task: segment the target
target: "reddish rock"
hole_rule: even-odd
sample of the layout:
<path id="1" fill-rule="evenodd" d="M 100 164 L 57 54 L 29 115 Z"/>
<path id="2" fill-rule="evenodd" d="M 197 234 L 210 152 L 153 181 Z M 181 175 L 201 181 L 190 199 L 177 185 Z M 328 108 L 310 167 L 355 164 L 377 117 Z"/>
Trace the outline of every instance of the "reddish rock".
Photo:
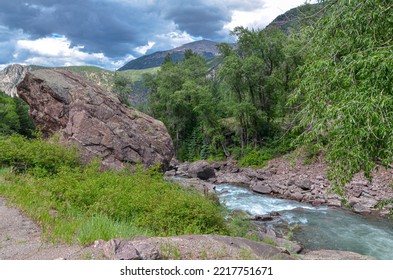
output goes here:
<path id="1" fill-rule="evenodd" d="M 164 170 L 168 169 L 169 165 L 174 153 L 172 141 L 164 125 L 159 121 L 132 108 L 128 108 L 121 104 L 117 97 L 94 84 L 68 71 L 60 70 L 37 70 L 26 74 L 25 78 L 18 86 L 18 95 L 30 105 L 30 114 L 36 123 L 42 130 L 45 135 L 60 133 L 61 141 L 69 143 L 75 143 L 80 146 L 84 156 L 90 158 L 97 156 L 102 159 L 104 166 L 115 168 L 122 168 L 124 163 L 142 163 L 146 166 L 157 164 L 162 164 Z"/>

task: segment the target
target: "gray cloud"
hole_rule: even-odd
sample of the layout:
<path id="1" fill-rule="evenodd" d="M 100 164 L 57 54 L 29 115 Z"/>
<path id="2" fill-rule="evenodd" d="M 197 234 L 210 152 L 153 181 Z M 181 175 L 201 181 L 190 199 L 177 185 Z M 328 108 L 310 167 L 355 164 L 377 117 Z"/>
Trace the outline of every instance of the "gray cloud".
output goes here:
<path id="1" fill-rule="evenodd" d="M 171 0 L 20 0 L 0 0 L 0 48 L 0 65 L 12 52 L 12 43 L 16 40 L 14 34 L 23 35 L 25 39 L 34 40 L 58 34 L 66 37 L 72 42 L 72 46 L 84 46 L 83 51 L 91 53 L 104 53 L 108 58 L 119 59 L 127 55 L 139 55 L 133 50 L 137 47 L 145 45 L 150 41 L 156 41 L 155 47 L 149 51 L 159 48 L 171 48 L 172 46 L 168 36 L 159 36 L 173 32 L 181 33 L 185 32 L 196 38 L 203 38 L 223 41 L 228 34 L 223 31 L 224 25 L 230 21 L 234 9 L 247 11 L 262 7 L 263 0 L 197 0 L 191 1 Z"/>

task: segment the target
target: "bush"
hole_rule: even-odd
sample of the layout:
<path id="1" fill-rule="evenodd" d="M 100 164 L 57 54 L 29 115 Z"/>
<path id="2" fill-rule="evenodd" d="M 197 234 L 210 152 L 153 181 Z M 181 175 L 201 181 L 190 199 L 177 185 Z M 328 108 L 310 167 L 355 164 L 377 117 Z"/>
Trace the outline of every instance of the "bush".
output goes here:
<path id="1" fill-rule="evenodd" d="M 241 167 L 246 167 L 261 168 L 265 166 L 266 166 L 268 160 L 272 159 L 274 157 L 271 152 L 267 149 L 262 149 L 258 150 L 248 148 L 245 155 L 239 161 L 238 165 Z"/>
<path id="2" fill-rule="evenodd" d="M 38 175 L 56 174 L 64 166 L 75 167 L 80 166 L 80 160 L 76 149 L 72 147 L 64 147 L 58 143 L 54 142 L 53 143 L 40 139 L 35 139 L 29 140 L 20 135 L 15 134 L 11 136 L 0 138 L 0 165 L 5 166 L 11 166 L 18 171 L 22 172 L 29 170 Z"/>
<path id="3" fill-rule="evenodd" d="M 10 166 L 23 165 L 27 173 L 13 172 L 3 168 L 2 175 L 4 184 L 0 187 L 0 194 L 6 196 L 42 225 L 46 236 L 56 241 L 88 243 L 98 239 L 108 239 L 118 237 L 127 237 L 144 234 L 162 236 L 189 234 L 227 233 L 227 230 L 222 209 L 213 202 L 204 198 L 201 194 L 184 190 L 179 185 L 168 183 L 155 169 L 149 170 L 144 170 L 140 167 L 118 171 L 111 170 L 101 173 L 99 161 L 95 161 L 81 168 L 75 150 L 61 147 L 59 144 L 36 140 L 29 141 L 20 136 L 13 136 L 6 139 L 0 139 L 0 160 L 1 164 Z"/>

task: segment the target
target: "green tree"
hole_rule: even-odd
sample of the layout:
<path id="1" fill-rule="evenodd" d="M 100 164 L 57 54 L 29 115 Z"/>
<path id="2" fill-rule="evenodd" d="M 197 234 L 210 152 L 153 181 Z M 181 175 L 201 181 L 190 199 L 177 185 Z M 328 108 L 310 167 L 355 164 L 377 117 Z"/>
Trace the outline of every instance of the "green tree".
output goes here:
<path id="1" fill-rule="evenodd" d="M 19 120 L 18 115 L 16 112 L 16 107 L 14 102 L 12 98 L 8 97 L 5 93 L 0 93 L 0 134 L 7 135 L 14 133 L 20 130 L 20 124 Z"/>
<path id="2" fill-rule="evenodd" d="M 298 88 L 292 99 L 297 101 L 301 100 L 303 107 L 299 115 L 300 127 L 304 131 L 297 140 L 302 144 L 314 144 L 321 146 L 325 145 L 326 157 L 330 166 L 329 177 L 335 184 L 337 191 L 342 193 L 344 185 L 352 179 L 353 175 L 362 170 L 369 179 L 378 162 L 387 167 L 393 162 L 393 41 L 393 31 L 392 2 L 388 0 L 336 0 L 326 1 L 329 9 L 325 16 L 309 31 L 310 41 L 310 53 L 306 63 L 301 69 Z"/>
<path id="3" fill-rule="evenodd" d="M 12 98 L 8 96 L 4 93 L 0 91 L 0 135 L 10 135 L 16 133 L 18 133 L 30 138 L 32 137 L 35 127 L 28 113 L 28 105 L 24 101 L 17 97 Z"/>
<path id="4" fill-rule="evenodd" d="M 153 116 L 163 121 L 173 139 L 176 153 L 179 159 L 184 159 L 195 158 L 195 155 L 188 155 L 188 151 L 195 153 L 195 149 L 189 149 L 188 144 L 191 138 L 195 140 L 196 132 L 200 123 L 196 108 L 201 100 L 200 95 L 205 94 L 208 90 L 209 84 L 206 77 L 207 71 L 206 61 L 200 56 L 187 50 L 184 61 L 180 63 L 175 63 L 168 59 L 166 61 L 158 72 L 156 77 L 147 77 L 145 81 L 151 88 L 149 104 L 150 109 Z"/>
<path id="5" fill-rule="evenodd" d="M 118 96 L 120 101 L 124 104 L 128 106 L 132 106 L 131 105 L 129 98 L 132 91 L 132 82 L 131 78 L 122 73 L 123 74 L 116 72 L 114 78 L 114 84 L 113 89 L 114 93 Z"/>
<path id="6" fill-rule="evenodd" d="M 222 54 L 225 56 L 223 64 L 219 74 L 223 81 L 227 84 L 232 101 L 231 110 L 239 125 L 240 139 L 240 143 L 242 151 L 250 144 L 255 147 L 266 141 L 266 139 L 272 136 L 272 127 L 275 125 L 274 120 L 278 115 L 283 116 L 283 106 L 285 91 L 285 87 L 288 77 L 283 66 L 286 62 L 284 48 L 287 38 L 284 33 L 276 28 L 270 28 L 262 30 L 251 30 L 241 27 L 236 27 L 232 33 L 238 37 L 237 48 L 231 49 L 229 45 L 220 44 L 219 48 Z"/>

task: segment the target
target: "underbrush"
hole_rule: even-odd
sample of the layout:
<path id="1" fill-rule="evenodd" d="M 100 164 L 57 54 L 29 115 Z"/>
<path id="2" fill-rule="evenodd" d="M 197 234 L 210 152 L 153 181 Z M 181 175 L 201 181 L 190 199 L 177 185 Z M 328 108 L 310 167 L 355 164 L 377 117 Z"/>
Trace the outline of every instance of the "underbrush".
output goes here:
<path id="1" fill-rule="evenodd" d="M 61 242 L 87 244 L 97 239 L 126 238 L 138 235 L 165 236 L 187 234 L 227 234 L 228 230 L 225 222 L 222 208 L 198 193 L 186 191 L 176 184 L 169 183 L 163 179 L 162 175 L 153 170 L 144 170 L 138 167 L 119 171 L 101 171 L 98 162 L 93 162 L 87 165 L 80 164 L 75 150 L 63 147 L 55 142 L 51 143 L 40 139 L 28 140 L 19 136 L 0 139 L 0 166 L 7 167 L 1 170 L 0 195 L 6 197 L 41 225 L 46 238 L 55 242 Z"/>
<path id="2" fill-rule="evenodd" d="M 292 139 L 289 135 L 278 140 L 270 141 L 267 145 L 263 146 L 257 148 L 249 146 L 247 146 L 241 154 L 240 150 L 234 152 L 235 157 L 239 160 L 237 165 L 240 167 L 250 167 L 256 169 L 265 167 L 267 165 L 268 161 L 275 158 L 283 155 L 293 150 L 291 143 Z"/>

